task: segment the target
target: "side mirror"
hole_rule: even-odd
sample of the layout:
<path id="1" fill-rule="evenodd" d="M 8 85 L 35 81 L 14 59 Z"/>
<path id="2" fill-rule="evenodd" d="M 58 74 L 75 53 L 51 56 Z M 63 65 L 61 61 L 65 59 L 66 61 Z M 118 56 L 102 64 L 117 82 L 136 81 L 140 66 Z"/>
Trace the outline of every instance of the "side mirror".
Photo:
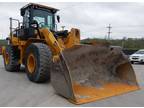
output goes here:
<path id="1" fill-rule="evenodd" d="M 57 20 L 59 24 L 60 22 L 60 17 L 61 16 L 57 15 Z"/>
<path id="2" fill-rule="evenodd" d="M 39 25 L 37 21 L 35 20 L 34 19 L 30 25 L 30 27 L 37 29 L 39 28 Z"/>

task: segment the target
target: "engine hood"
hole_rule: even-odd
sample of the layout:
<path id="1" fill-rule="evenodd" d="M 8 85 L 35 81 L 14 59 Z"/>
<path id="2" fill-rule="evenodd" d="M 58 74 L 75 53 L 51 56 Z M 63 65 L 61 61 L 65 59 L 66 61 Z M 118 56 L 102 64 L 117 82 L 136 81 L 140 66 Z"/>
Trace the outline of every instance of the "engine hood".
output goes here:
<path id="1" fill-rule="evenodd" d="M 131 57 L 135 56 L 139 56 L 140 57 L 144 56 L 144 54 L 132 54 Z"/>

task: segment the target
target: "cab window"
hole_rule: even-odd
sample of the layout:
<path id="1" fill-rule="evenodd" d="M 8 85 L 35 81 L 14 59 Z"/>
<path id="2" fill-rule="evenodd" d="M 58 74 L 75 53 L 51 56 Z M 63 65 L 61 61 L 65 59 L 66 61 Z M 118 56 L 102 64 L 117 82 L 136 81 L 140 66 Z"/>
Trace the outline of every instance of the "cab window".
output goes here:
<path id="1" fill-rule="evenodd" d="M 48 12 L 49 11 L 39 10 L 34 10 L 33 15 L 33 20 L 36 20 L 38 23 L 40 28 L 46 27 L 47 28 L 51 30 L 54 30 L 54 25 L 55 27 L 53 19 L 54 15 L 53 14 Z"/>

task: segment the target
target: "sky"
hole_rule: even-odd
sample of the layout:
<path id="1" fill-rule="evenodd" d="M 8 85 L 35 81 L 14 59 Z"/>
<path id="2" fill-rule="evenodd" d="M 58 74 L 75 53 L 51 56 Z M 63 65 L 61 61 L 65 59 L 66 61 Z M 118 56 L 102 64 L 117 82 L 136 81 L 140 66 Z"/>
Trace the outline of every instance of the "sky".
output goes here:
<path id="1" fill-rule="evenodd" d="M 89 2 L 70 2 L 72 3 L 62 2 L 58 3 L 59 2 L 43 2 L 39 4 L 41 4 L 57 8 L 60 10 L 57 14 L 60 15 L 60 23 L 58 23 L 58 27 L 60 31 L 62 25 L 66 27 L 64 28 L 69 30 L 72 28 L 76 28 L 80 29 L 81 33 L 81 39 L 88 38 L 103 38 L 101 39 L 107 38 L 107 35 L 108 29 L 107 27 L 110 23 L 112 28 L 111 31 L 112 32 L 110 36 L 111 39 L 121 39 L 125 37 L 126 38 L 144 38 L 144 3 L 129 3 L 123 2 L 125 3 L 119 2 L 108 2 L 100 3 L 93 2 L 95 3 Z M 23 2 L 18 3 L 0 3 L 0 38 L 6 38 L 9 34 L 9 19 L 10 17 L 18 19 L 22 21 L 22 17 L 20 15 L 20 8 L 27 4 L 26 2 L 21 3 Z"/>

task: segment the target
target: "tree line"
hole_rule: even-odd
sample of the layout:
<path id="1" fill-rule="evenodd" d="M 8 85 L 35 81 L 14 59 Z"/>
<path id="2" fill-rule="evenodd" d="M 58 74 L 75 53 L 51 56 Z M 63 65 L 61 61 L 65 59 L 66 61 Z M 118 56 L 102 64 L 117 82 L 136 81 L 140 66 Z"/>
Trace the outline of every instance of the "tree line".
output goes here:
<path id="1" fill-rule="evenodd" d="M 125 39 L 127 38 L 121 39 L 109 39 L 111 40 L 102 39 L 94 38 L 90 39 L 92 38 L 89 38 L 81 40 L 81 43 L 90 43 L 94 41 L 97 42 L 107 42 L 111 45 L 118 46 L 120 46 L 124 49 L 135 50 L 144 49 L 144 38 L 129 38 Z"/>

